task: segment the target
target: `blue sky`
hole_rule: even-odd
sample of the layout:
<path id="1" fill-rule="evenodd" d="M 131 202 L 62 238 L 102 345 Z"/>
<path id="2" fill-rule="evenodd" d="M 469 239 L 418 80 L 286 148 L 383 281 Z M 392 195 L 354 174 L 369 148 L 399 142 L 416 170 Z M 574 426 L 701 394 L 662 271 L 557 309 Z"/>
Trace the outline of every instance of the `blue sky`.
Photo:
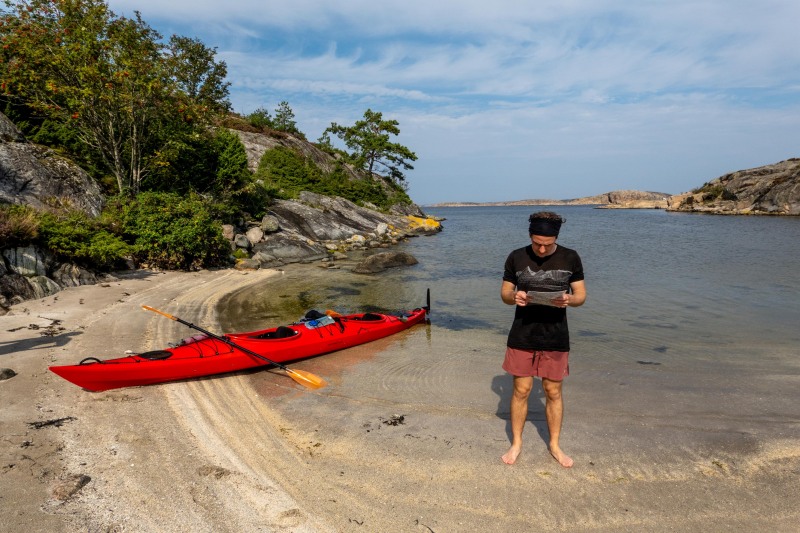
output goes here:
<path id="1" fill-rule="evenodd" d="M 480 0 L 328 1 L 220 0 L 110 0 L 114 13 L 131 17 L 134 9 L 158 32 L 199 38 L 227 63 L 233 109 L 243 115 L 262 107 L 273 111 L 281 101 L 289 101 L 299 128 L 313 141 L 333 122 L 350 126 L 369 108 L 399 122 L 401 133 L 395 140 L 415 151 L 419 159 L 407 174 L 410 196 L 421 205 L 449 201 L 498 201 L 534 198 L 567 199 L 627 188 L 680 194 L 728 172 L 800 157 L 800 48 L 797 44 L 800 3 L 795 0 L 546 0 Z"/>

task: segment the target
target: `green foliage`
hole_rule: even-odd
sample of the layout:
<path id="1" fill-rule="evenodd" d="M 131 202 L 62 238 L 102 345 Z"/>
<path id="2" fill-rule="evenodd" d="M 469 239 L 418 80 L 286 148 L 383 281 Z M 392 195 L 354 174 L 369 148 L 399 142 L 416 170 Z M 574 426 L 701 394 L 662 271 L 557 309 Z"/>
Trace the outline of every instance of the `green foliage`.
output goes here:
<path id="1" fill-rule="evenodd" d="M 275 110 L 274 129 L 285 132 L 294 134 L 299 136 L 302 138 L 306 138 L 298 129 L 296 125 L 294 113 L 287 101 L 282 101 Z"/>
<path id="2" fill-rule="evenodd" d="M 264 153 L 256 173 L 256 179 L 261 180 L 274 191 L 273 196 L 284 198 L 296 198 L 303 190 L 331 196 L 338 196 L 362 205 L 370 203 L 384 210 L 397 203 L 412 203 L 402 186 L 395 183 L 388 184 L 369 175 L 361 179 L 352 179 L 344 170 L 340 162 L 331 173 L 325 173 L 313 163 L 290 148 L 279 146 Z"/>
<path id="3" fill-rule="evenodd" d="M 260 161 L 255 176 L 257 180 L 261 180 L 269 187 L 275 190 L 280 198 L 295 198 L 303 190 L 317 192 L 322 178 L 322 173 L 318 168 L 292 149 L 282 146 L 278 146 L 265 152 Z"/>
<path id="4" fill-rule="evenodd" d="M 287 101 L 282 101 L 274 111 L 274 118 L 267 109 L 260 107 L 245 117 L 249 125 L 262 133 L 269 134 L 277 137 L 276 132 L 289 133 L 305 140 L 305 136 L 297 127 L 294 113 Z"/>
<path id="5" fill-rule="evenodd" d="M 246 150 L 238 135 L 226 129 L 219 129 L 215 140 L 218 157 L 215 185 L 215 192 L 219 202 L 226 204 L 229 208 L 231 216 L 236 211 L 242 211 L 255 218 L 260 218 L 264 216 L 275 192 L 266 187 L 263 181 L 257 180 L 249 170 Z"/>
<path id="6" fill-rule="evenodd" d="M 197 193 L 212 196 L 217 204 L 216 212 L 228 220 L 244 212 L 256 217 L 263 217 L 272 197 L 270 192 L 263 184 L 256 181 L 248 168 L 246 149 L 236 134 L 220 127 L 214 134 L 197 134 L 174 139 L 159 155 L 159 164 L 153 174 L 142 183 L 146 190 L 184 194 Z"/>
<path id="7" fill-rule="evenodd" d="M 711 203 L 718 199 L 729 201 L 733 201 L 737 200 L 736 195 L 727 189 L 720 183 L 710 183 L 710 182 L 694 190 L 693 193 L 697 194 L 702 193 L 702 201 L 705 203 Z"/>
<path id="8" fill-rule="evenodd" d="M 235 259 L 247 259 L 251 256 L 246 251 L 240 248 L 237 248 L 232 254 Z"/>
<path id="9" fill-rule="evenodd" d="M 197 39 L 174 35 L 170 39 L 166 50 L 165 59 L 170 78 L 176 83 L 181 92 L 187 99 L 187 108 L 194 106 L 194 111 L 204 114 L 209 112 L 218 113 L 227 112 L 230 108 L 228 97 L 230 83 L 224 81 L 227 74 L 227 68 L 225 62 L 215 62 L 216 48 L 209 48 Z"/>
<path id="10" fill-rule="evenodd" d="M 235 219 L 247 214 L 260 219 L 274 197 L 295 198 L 302 190 L 340 196 L 360 204 L 373 204 L 384 209 L 394 204 L 411 202 L 405 190 L 403 172 L 417 156 L 406 147 L 390 141 L 390 136 L 400 134 L 397 121 L 383 119 L 381 114 L 366 110 L 363 119 L 350 128 L 334 124 L 320 137 L 320 148 L 339 159 L 333 172 L 325 172 L 297 151 L 281 146 L 265 153 L 255 177 L 248 169 L 246 151 L 238 137 L 220 125 L 264 133 L 283 140 L 290 134 L 304 139 L 289 103 L 283 100 L 272 114 L 262 107 L 244 118 L 229 112 L 226 63 L 216 60 L 216 50 L 195 39 L 175 35 L 166 41 L 135 12 L 131 18 L 114 15 L 105 0 L 6 0 L 0 18 L 0 106 L 31 141 L 65 152 L 109 190 L 128 196 L 112 200 L 101 218 L 94 221 L 76 212 L 47 215 L 5 207 L 0 210 L 0 237 L 4 243 L 38 243 L 67 259 L 106 269 L 128 255 L 149 266 L 187 269 L 225 264 L 230 254 L 229 245 L 221 236 L 219 218 Z M 335 148 L 330 141 L 333 133 L 344 141 L 351 153 Z M 344 164 L 368 171 L 363 179 L 354 179 Z M 389 180 L 372 175 L 380 169 Z"/>
<path id="11" fill-rule="evenodd" d="M 215 190 L 218 194 L 230 193 L 232 191 L 240 189 L 249 183 L 251 176 L 248 165 L 246 149 L 237 135 L 225 129 L 219 129 L 215 141 L 218 154 L 218 163 L 216 171 Z"/>
<path id="12" fill-rule="evenodd" d="M 39 229 L 39 218 L 36 211 L 32 208 L 27 206 L 6 204 L 0 204 L 0 242 L 2 242 L 4 247 L 8 248 L 28 245 L 35 241 L 38 235 Z"/>
<path id="13" fill-rule="evenodd" d="M 23 3 L 5 2 L 8 10 L 0 20 L 0 90 L 10 98 L 71 129 L 77 138 L 116 179 L 118 191 L 136 193 L 157 159 L 156 154 L 180 131 L 203 128 L 214 112 L 227 108 L 228 85 L 222 81 L 226 72 L 225 64 L 214 62 L 215 51 L 205 48 L 199 41 L 175 36 L 165 45 L 160 34 L 148 26 L 137 12 L 134 18 L 117 17 L 103 0 L 29 0 Z"/>
<path id="14" fill-rule="evenodd" d="M 176 132 L 154 155 L 152 162 L 152 171 L 143 178 L 141 185 L 141 190 L 168 192 L 173 192 L 185 194 L 191 191 L 203 193 L 212 192 L 215 188 L 215 176 L 218 160 L 215 138 L 208 132 Z"/>
<path id="15" fill-rule="evenodd" d="M 325 133 L 330 132 L 342 139 L 347 147 L 352 151 L 349 155 L 349 161 L 358 168 L 365 170 L 370 174 L 380 171 L 397 184 L 402 183 L 406 178 L 401 170 L 410 170 L 414 167 L 409 163 L 417 159 L 416 154 L 406 147 L 398 143 L 390 142 L 390 135 L 399 135 L 400 131 L 396 120 L 383 120 L 382 113 L 368 109 L 364 114 L 364 119 L 356 122 L 354 126 L 347 127 L 332 123 Z"/>
<path id="16" fill-rule="evenodd" d="M 229 204 L 225 204 L 231 208 L 229 219 L 236 213 L 242 212 L 255 219 L 260 219 L 267 214 L 268 207 L 274 198 L 278 197 L 278 193 L 274 188 L 270 187 L 261 180 L 252 179 L 242 188 L 232 192 Z"/>
<path id="17" fill-rule="evenodd" d="M 249 124 L 254 127 L 261 130 L 266 129 L 274 129 L 274 123 L 269 111 L 262 107 L 260 107 L 253 112 L 246 116 L 246 118 Z"/>
<path id="18" fill-rule="evenodd" d="M 63 213 L 42 213 L 40 218 L 39 241 L 43 247 L 50 251 L 58 258 L 78 262 L 88 267 L 104 270 L 111 269 L 118 265 L 130 252 L 129 246 L 118 236 L 110 232 L 103 224 L 101 220 L 91 218 L 81 211 L 70 211 Z"/>
<path id="19" fill-rule="evenodd" d="M 120 229 L 127 241 L 132 243 L 132 256 L 137 263 L 157 268 L 190 270 L 227 264 L 230 253 L 230 244 L 223 236 L 218 214 L 210 202 L 195 194 L 181 195 L 170 193 L 144 192 L 131 201 L 119 197 L 109 202 L 108 215 L 118 221 Z"/>

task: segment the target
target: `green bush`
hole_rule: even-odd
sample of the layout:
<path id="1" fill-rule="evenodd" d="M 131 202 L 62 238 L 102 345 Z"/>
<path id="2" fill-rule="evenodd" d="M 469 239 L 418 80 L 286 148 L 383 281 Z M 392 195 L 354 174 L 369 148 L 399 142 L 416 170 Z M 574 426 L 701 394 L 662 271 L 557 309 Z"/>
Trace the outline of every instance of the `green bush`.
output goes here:
<path id="1" fill-rule="evenodd" d="M 326 173 L 310 161 L 290 148 L 279 146 L 264 153 L 259 163 L 256 179 L 263 180 L 267 187 L 271 188 L 274 196 L 285 198 L 296 198 L 303 190 L 325 195 L 341 197 L 361 205 L 369 203 L 385 210 L 397 203 L 412 203 L 402 186 L 387 181 L 383 182 L 367 177 L 360 179 L 351 179 L 340 163 L 332 172 Z"/>
<path id="2" fill-rule="evenodd" d="M 39 229 L 39 218 L 37 213 L 34 209 L 27 206 L 20 205 L 0 204 L 0 241 L 5 249 L 18 246 L 25 246 L 33 242 L 37 238 Z"/>
<path id="3" fill-rule="evenodd" d="M 237 135 L 225 129 L 220 129 L 217 134 L 215 141 L 218 154 L 218 162 L 216 172 L 216 183 L 215 192 L 222 194 L 241 189 L 251 181 L 251 173 L 248 168 L 246 149 Z"/>
<path id="4" fill-rule="evenodd" d="M 269 187 L 276 191 L 278 196 L 284 198 L 295 198 L 301 191 L 306 190 L 319 193 L 319 185 L 322 178 L 322 173 L 318 168 L 292 149 L 282 146 L 278 146 L 265 152 L 262 157 L 255 175 L 256 180 L 262 180 Z"/>
<path id="5" fill-rule="evenodd" d="M 232 219 L 234 214 L 241 212 L 247 213 L 249 218 L 260 219 L 267 213 L 270 204 L 273 198 L 278 197 L 278 192 L 275 188 L 267 186 L 262 180 L 251 179 L 249 182 L 239 189 L 230 193 L 228 202 L 225 206 L 225 211 L 232 213 L 227 219 Z"/>
<path id="6" fill-rule="evenodd" d="M 218 155 L 216 139 L 213 135 L 180 132 L 176 132 L 160 149 L 152 161 L 152 171 L 143 178 L 140 189 L 144 191 L 152 191 L 173 192 L 183 194 L 193 191 L 201 193 L 209 193 L 216 190 L 216 171 L 218 163 Z"/>
<path id="7" fill-rule="evenodd" d="M 119 220 L 120 229 L 127 241 L 132 243 L 132 256 L 137 263 L 149 267 L 189 270 L 224 265 L 229 262 L 230 244 L 223 236 L 219 215 L 211 202 L 196 194 L 182 195 L 171 193 L 143 192 L 132 201 L 117 197 L 108 204 L 109 215 Z"/>
<path id="8" fill-rule="evenodd" d="M 273 119 L 269 111 L 262 107 L 260 107 L 245 117 L 248 123 L 255 128 L 260 130 L 265 129 L 270 129 L 274 128 L 274 124 Z"/>
<path id="9" fill-rule="evenodd" d="M 102 220 L 92 218 L 80 211 L 70 211 L 62 213 L 42 213 L 40 217 L 39 243 L 60 259 L 76 262 L 88 267 L 103 270 L 111 269 L 119 265 L 130 252 L 130 247 L 118 236 L 109 231 L 103 224 Z"/>

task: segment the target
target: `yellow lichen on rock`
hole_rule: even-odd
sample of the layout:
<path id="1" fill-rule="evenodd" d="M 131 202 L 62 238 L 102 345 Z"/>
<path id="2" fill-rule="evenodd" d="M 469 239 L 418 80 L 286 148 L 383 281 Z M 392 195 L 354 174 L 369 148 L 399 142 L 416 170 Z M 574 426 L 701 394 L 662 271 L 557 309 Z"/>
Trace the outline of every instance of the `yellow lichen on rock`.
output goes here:
<path id="1" fill-rule="evenodd" d="M 409 215 L 405 216 L 411 222 L 411 228 L 420 227 L 435 229 L 439 229 L 441 225 L 440 222 L 432 218 L 425 218 Z"/>

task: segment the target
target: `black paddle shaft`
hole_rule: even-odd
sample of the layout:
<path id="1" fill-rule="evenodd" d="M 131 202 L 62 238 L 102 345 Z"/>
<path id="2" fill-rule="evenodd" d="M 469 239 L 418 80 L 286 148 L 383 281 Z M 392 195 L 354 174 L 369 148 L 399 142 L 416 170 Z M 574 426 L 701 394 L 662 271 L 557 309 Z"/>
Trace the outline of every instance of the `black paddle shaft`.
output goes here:
<path id="1" fill-rule="evenodd" d="M 272 364 L 286 371 L 290 370 L 284 365 L 246 348 L 238 345 L 232 341 L 222 336 L 217 335 L 177 317 L 173 317 L 177 321 L 210 337 L 220 341 L 232 347 L 250 355 Z"/>

